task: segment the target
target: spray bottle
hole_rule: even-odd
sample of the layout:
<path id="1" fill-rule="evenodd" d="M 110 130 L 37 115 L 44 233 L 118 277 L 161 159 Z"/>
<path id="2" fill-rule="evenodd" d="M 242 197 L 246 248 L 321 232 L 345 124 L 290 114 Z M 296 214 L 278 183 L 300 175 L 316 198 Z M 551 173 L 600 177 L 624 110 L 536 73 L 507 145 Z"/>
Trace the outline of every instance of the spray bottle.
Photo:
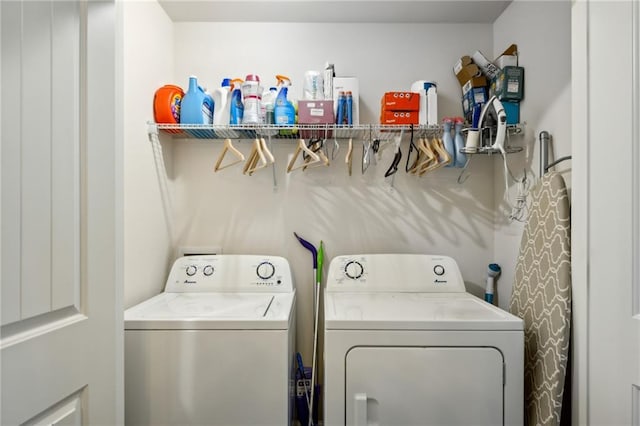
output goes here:
<path id="1" fill-rule="evenodd" d="M 213 120 L 213 125 L 228 125 L 230 122 L 230 109 L 231 101 L 230 91 L 231 87 L 230 84 L 231 80 L 229 78 L 225 78 L 222 82 L 221 86 L 215 89 L 212 95 L 215 107 L 214 111 Z"/>
<path id="2" fill-rule="evenodd" d="M 462 117 L 454 117 L 454 138 L 455 160 L 455 166 L 460 168 L 465 167 L 467 160 L 465 153 L 464 154 L 465 143 L 464 139 L 462 135 L 462 129 L 464 121 Z"/>
<path id="3" fill-rule="evenodd" d="M 295 108 L 292 102 L 288 100 L 287 96 L 288 94 L 288 88 L 291 84 L 290 78 L 280 75 L 276 75 L 279 89 L 274 108 L 274 120 L 276 125 L 291 125 L 295 124 Z"/>
<path id="4" fill-rule="evenodd" d="M 499 265 L 495 263 L 488 264 L 488 270 L 487 281 L 484 298 L 488 303 L 493 304 L 494 294 L 494 285 L 495 279 L 501 274 L 501 269 Z"/>
<path id="5" fill-rule="evenodd" d="M 234 125 L 238 125 L 242 124 L 243 117 L 244 113 L 244 106 L 242 101 L 242 97 L 241 86 L 244 80 L 240 79 L 233 79 L 231 82 L 232 86 L 230 106 L 230 119 L 229 124 Z"/>

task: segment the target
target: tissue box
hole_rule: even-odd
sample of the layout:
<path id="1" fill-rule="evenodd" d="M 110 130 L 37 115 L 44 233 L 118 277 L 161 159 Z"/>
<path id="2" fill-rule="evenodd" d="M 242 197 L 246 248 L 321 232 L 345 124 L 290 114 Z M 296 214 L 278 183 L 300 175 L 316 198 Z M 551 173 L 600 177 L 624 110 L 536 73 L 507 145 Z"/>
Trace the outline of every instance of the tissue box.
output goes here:
<path id="1" fill-rule="evenodd" d="M 300 100 L 298 103 L 298 122 L 301 124 L 333 124 L 335 119 L 334 120 L 333 100 Z"/>
<path id="2" fill-rule="evenodd" d="M 381 102 L 381 106 L 383 110 L 392 111 L 418 111 L 420 108 L 420 97 L 419 93 L 411 92 L 386 92 L 383 96 Z"/>

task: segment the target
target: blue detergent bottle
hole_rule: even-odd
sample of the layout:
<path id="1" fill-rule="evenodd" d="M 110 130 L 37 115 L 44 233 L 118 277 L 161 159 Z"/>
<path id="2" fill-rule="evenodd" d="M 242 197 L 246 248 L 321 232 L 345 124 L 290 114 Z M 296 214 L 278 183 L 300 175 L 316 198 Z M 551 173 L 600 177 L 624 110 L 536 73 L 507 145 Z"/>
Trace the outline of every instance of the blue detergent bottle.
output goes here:
<path id="1" fill-rule="evenodd" d="M 214 102 L 211 96 L 198 84 L 196 76 L 190 76 L 188 89 L 183 98 L 181 105 L 180 124 L 195 125 L 213 125 Z M 213 131 L 206 129 L 188 130 L 189 133 L 197 137 L 214 137 Z"/>
<path id="2" fill-rule="evenodd" d="M 241 86 L 244 80 L 238 79 L 233 79 L 231 83 L 232 83 L 232 89 L 230 105 L 230 119 L 229 124 L 234 125 L 238 125 L 242 124 L 244 113 L 244 105 L 242 99 L 242 95 Z"/>

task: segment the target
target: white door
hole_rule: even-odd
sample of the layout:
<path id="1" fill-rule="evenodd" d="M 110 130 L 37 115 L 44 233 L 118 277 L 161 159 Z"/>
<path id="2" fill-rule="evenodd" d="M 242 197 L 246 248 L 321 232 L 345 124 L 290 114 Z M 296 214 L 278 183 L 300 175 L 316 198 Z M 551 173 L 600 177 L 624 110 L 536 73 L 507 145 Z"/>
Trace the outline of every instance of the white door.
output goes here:
<path id="1" fill-rule="evenodd" d="M 484 347 L 357 347 L 350 350 L 346 356 L 345 391 L 346 424 L 355 426 L 376 425 L 396 425 L 400 426 L 419 425 L 499 425 L 504 423 L 504 378 L 503 374 L 504 362 L 501 352 L 494 348 Z"/>
<path id="2" fill-rule="evenodd" d="M 1 29 L 1 143 L 2 302 L 1 355 L 1 424 L 93 424 L 110 425 L 122 422 L 122 377 L 121 260 L 120 185 L 118 152 L 121 143 L 117 137 L 116 78 L 116 4 L 111 1 L 97 2 L 55 1 L 0 1 Z"/>
<path id="3" fill-rule="evenodd" d="M 640 425 L 640 6 L 638 0 L 608 1 L 582 0 L 574 3 L 572 12 L 573 56 L 573 187 L 572 224 L 574 307 L 574 411 L 574 424 L 611 425 Z"/>

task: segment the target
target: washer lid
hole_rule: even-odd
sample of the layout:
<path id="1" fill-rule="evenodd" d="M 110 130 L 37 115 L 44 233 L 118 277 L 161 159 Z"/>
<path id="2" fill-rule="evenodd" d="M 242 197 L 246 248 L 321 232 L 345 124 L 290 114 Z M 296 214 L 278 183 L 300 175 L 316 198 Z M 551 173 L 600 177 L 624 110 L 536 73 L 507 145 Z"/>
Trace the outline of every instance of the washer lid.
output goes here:
<path id="1" fill-rule="evenodd" d="M 325 293 L 325 329 L 423 330 L 516 330 L 521 331 L 523 327 L 523 320 L 468 293 L 390 293 Z"/>
<path id="2" fill-rule="evenodd" d="M 124 315 L 125 329 L 263 329 L 287 329 L 296 293 L 162 293 L 150 299 L 126 310 Z"/>

